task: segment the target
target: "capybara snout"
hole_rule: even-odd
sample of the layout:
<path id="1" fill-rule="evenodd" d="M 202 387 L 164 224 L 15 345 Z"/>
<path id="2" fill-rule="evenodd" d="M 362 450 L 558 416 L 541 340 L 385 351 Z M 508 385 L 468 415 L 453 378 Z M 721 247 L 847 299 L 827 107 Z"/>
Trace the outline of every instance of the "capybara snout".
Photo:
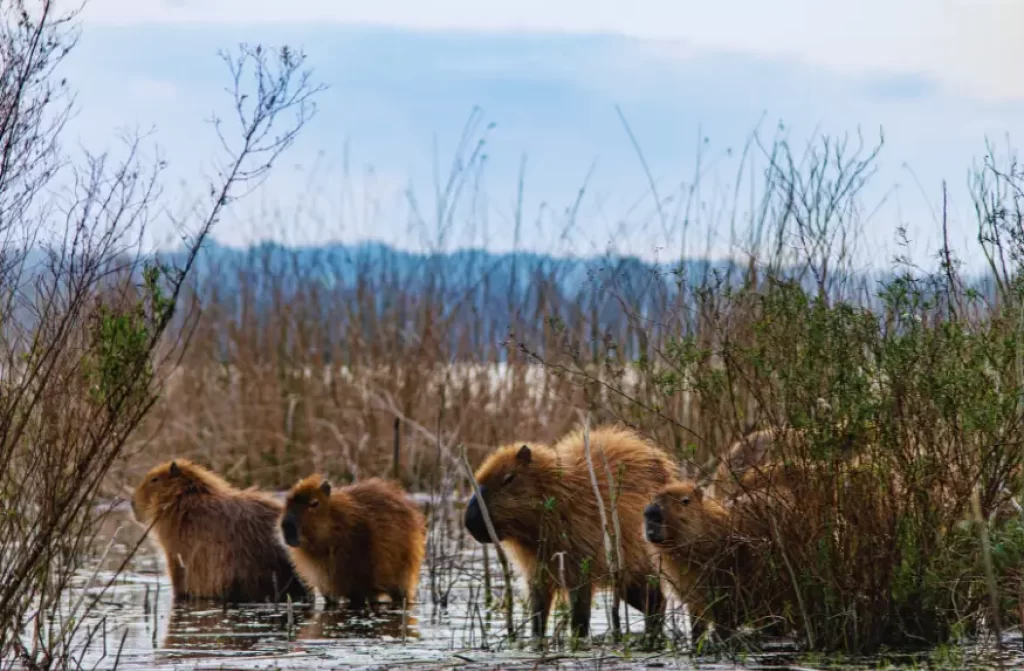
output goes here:
<path id="1" fill-rule="evenodd" d="M 299 525 L 298 520 L 295 514 L 289 511 L 283 517 L 281 523 L 281 530 L 284 541 L 289 547 L 296 548 L 300 546 L 299 533 Z"/>
<path id="2" fill-rule="evenodd" d="M 491 543 L 491 538 L 488 532 L 480 504 L 475 493 L 470 499 L 467 505 L 464 517 L 464 526 L 470 534 L 477 542 L 484 543 Z M 482 486 L 480 490 L 481 495 L 485 494 Z"/>
<path id="3" fill-rule="evenodd" d="M 650 542 L 656 544 L 662 544 L 665 540 L 664 525 L 664 513 L 659 503 L 653 502 L 645 507 L 643 512 L 645 537 Z"/>

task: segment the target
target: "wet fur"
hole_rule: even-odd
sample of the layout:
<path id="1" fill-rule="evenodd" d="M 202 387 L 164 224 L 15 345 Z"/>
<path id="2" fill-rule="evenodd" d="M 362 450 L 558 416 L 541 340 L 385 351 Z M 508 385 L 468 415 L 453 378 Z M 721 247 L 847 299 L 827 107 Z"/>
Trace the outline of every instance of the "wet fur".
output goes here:
<path id="1" fill-rule="evenodd" d="M 475 474 L 498 537 L 529 581 L 533 634 L 543 636 L 554 594 L 568 592 L 573 630 L 579 637 L 588 635 L 593 590 L 613 586 L 604 543 L 604 534 L 585 455 L 583 432 L 578 430 L 564 437 L 552 448 L 541 445 L 528 445 L 529 463 L 524 463 L 522 442 L 502 447 L 489 456 Z M 603 426 L 590 432 L 591 453 L 603 502 L 611 525 L 611 495 L 602 451 L 606 456 L 618 494 L 617 502 L 623 561 L 619 587 L 620 595 L 629 605 L 647 614 L 647 634 L 660 634 L 665 601 L 656 579 L 659 573 L 652 549 L 644 542 L 642 511 L 656 491 L 674 479 L 679 468 L 668 456 L 630 430 Z M 480 542 L 486 540 L 486 532 L 481 532 L 479 506 L 473 498 L 467 508 L 466 526 Z M 558 554 L 564 552 L 564 587 Z"/>
<path id="2" fill-rule="evenodd" d="M 134 493 L 132 507 L 137 520 L 148 526 L 153 521 L 152 531 L 164 552 L 175 599 L 222 599 L 232 603 L 296 600 L 309 598 L 308 592 L 293 570 L 286 551 L 278 539 L 277 522 L 282 508 L 272 497 L 254 490 L 239 490 L 211 471 L 186 460 L 174 460 L 160 465 L 150 470 Z"/>
<path id="3" fill-rule="evenodd" d="M 306 583 L 316 588 L 330 604 L 344 598 L 357 608 L 385 593 L 396 605 L 415 601 L 420 568 L 425 552 L 426 527 L 423 514 L 398 485 L 378 478 L 371 478 L 349 486 L 324 491 L 324 479 L 318 475 L 312 475 L 298 482 L 288 494 L 282 526 L 291 518 L 298 529 L 298 547 L 288 547 L 295 569 Z"/>

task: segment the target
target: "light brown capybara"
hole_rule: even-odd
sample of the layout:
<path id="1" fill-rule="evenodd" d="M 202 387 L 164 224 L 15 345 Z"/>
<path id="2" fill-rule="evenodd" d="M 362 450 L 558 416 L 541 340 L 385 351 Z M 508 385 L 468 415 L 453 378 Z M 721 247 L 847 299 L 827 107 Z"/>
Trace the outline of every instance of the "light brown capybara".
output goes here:
<path id="1" fill-rule="evenodd" d="M 269 495 L 250 489 L 241 491 L 208 469 L 187 460 L 179 459 L 158 465 L 149 471 L 135 490 L 132 500 L 132 509 L 136 519 L 144 525 L 150 525 L 164 552 L 175 600 L 218 599 L 233 603 L 293 600 L 306 600 L 311 596 L 295 572 L 277 533 L 277 523 L 283 507 Z"/>
<path id="2" fill-rule="evenodd" d="M 353 607 L 360 608 L 385 593 L 395 605 L 404 605 L 414 601 L 421 563 L 425 554 L 426 528 L 424 516 L 417 506 L 397 484 L 378 478 L 372 478 L 344 487 L 333 489 L 330 483 L 316 473 L 298 482 L 289 492 L 280 524 L 281 532 L 297 572 L 307 584 L 319 590 L 329 605 L 343 598 Z"/>
<path id="3" fill-rule="evenodd" d="M 605 545 L 605 535 L 585 454 L 583 430 L 575 430 L 552 447 L 517 443 L 501 447 L 486 459 L 474 475 L 499 542 L 509 549 L 530 584 L 529 600 L 533 636 L 542 638 L 554 594 L 567 592 L 571 611 L 571 627 L 576 636 L 588 635 L 594 589 L 612 586 L 613 581 Z M 589 432 L 592 460 L 609 526 L 614 529 L 611 508 L 613 490 L 620 529 L 621 562 L 618 589 L 625 602 L 645 614 L 645 633 L 649 641 L 661 633 L 665 601 L 657 581 L 658 573 L 654 554 L 643 538 L 643 510 L 655 492 L 674 479 L 679 467 L 666 454 L 631 430 L 615 427 L 600 427 Z M 463 523 L 474 539 L 484 544 L 491 541 L 476 494 L 468 503 Z"/>
<path id="4" fill-rule="evenodd" d="M 718 634 L 726 637 L 743 624 L 751 624 L 766 632 L 781 633 L 787 626 L 776 617 L 796 608 L 789 589 L 778 590 L 779 586 L 787 584 L 785 580 L 765 580 L 762 571 L 772 570 L 765 558 L 771 542 L 770 529 L 763 515 L 753 514 L 743 504 L 728 508 L 704 492 L 694 481 L 684 480 L 670 484 L 659 491 L 644 511 L 644 535 L 663 557 L 662 565 L 671 586 L 690 609 L 694 640 L 701 636 L 708 623 L 714 623 Z"/>

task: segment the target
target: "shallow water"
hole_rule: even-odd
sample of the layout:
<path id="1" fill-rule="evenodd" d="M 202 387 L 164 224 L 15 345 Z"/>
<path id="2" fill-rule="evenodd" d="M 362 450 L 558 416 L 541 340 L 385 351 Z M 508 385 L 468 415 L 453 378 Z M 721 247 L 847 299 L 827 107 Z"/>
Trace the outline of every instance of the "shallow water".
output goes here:
<path id="1" fill-rule="evenodd" d="M 640 668 L 719 669 L 744 668 L 823 668 L 823 661 L 798 660 L 784 653 L 768 654 L 733 662 L 693 658 L 684 649 L 645 655 L 595 643 L 577 653 L 558 645 L 542 654 L 506 641 L 503 616 L 495 612 L 489 616 L 483 604 L 484 564 L 480 547 L 457 532 L 434 541 L 446 551 L 429 553 L 421 577 L 419 602 L 408 612 L 379 607 L 372 612 L 325 610 L 321 601 L 312 607 L 260 606 L 226 609 L 212 605 L 173 605 L 161 555 L 152 541 L 146 540 L 122 574 L 103 597 L 96 612 L 86 624 L 97 633 L 86 655 L 86 668 L 158 669 L 186 669 L 484 668 L 529 669 L 538 667 L 602 669 Z M 122 506 L 105 519 L 106 533 L 115 540 L 95 576 L 94 584 L 106 583 L 143 531 Z M 952 669 L 992 663 L 977 652 L 960 649 L 939 666 Z M 608 630 L 607 598 L 596 598 L 591 628 L 599 636 Z M 936 654 L 887 660 L 887 666 L 934 666 Z M 828 663 L 831 668 L 864 669 L 877 667 L 879 659 Z M 669 629 L 677 635 L 684 621 L 678 604 L 670 604 Z M 641 614 L 629 609 L 624 623 L 633 632 L 642 633 Z M 497 589 L 502 583 L 500 570 L 492 552 L 490 578 Z M 1007 658 L 1010 667 L 1024 667 L 1024 656 Z M 1008 648 L 1021 651 L 1021 638 L 1008 639 Z M 516 623 L 523 626 L 522 608 L 517 606 Z M 91 569 L 82 581 L 82 589 L 93 575 Z M 443 601 L 445 608 L 432 606 Z"/>

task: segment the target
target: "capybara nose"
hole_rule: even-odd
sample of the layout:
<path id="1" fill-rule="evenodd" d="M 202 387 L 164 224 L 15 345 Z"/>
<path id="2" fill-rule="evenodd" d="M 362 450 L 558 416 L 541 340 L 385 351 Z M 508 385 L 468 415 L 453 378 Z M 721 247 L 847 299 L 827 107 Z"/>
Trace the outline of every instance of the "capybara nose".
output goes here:
<path id="1" fill-rule="evenodd" d="M 644 510 L 644 530 L 646 539 L 652 543 L 662 543 L 664 540 L 664 530 L 663 513 L 661 507 L 652 503 L 647 506 Z"/>
<path id="2" fill-rule="evenodd" d="M 286 544 L 291 547 L 300 547 L 299 534 L 297 522 L 292 515 L 286 515 L 281 522 L 281 528 L 283 537 Z"/>
<path id="3" fill-rule="evenodd" d="M 467 505 L 464 517 L 464 525 L 467 530 L 475 540 L 481 543 L 491 543 L 491 539 L 486 527 L 482 512 L 476 494 L 474 494 Z"/>

